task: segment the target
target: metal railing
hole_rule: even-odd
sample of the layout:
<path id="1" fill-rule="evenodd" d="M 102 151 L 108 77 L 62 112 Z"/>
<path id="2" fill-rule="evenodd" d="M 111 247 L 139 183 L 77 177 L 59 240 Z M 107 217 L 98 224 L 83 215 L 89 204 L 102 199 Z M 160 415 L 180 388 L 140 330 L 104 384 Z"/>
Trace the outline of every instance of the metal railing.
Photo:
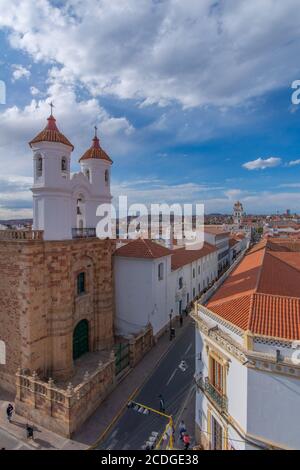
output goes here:
<path id="1" fill-rule="evenodd" d="M 95 238 L 96 236 L 96 229 L 94 228 L 73 228 L 72 231 L 72 237 L 73 239 L 84 238 Z"/>
<path id="2" fill-rule="evenodd" d="M 202 390 L 211 400 L 215 405 L 221 412 L 227 412 L 228 408 L 228 399 L 226 395 L 221 392 L 223 391 L 218 390 L 210 381 L 208 377 L 205 377 L 204 381 L 202 378 L 197 378 L 196 382 L 197 384 Z"/>

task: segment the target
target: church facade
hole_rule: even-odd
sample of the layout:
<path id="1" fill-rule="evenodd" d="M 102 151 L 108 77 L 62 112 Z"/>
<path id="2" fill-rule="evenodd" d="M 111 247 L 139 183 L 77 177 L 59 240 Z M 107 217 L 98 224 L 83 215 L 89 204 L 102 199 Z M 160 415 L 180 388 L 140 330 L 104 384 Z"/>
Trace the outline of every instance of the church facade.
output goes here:
<path id="1" fill-rule="evenodd" d="M 71 176 L 70 167 L 73 146 L 59 130 L 51 112 L 46 128 L 29 143 L 33 153 L 34 182 L 32 187 L 34 220 L 32 231 L 0 231 L 0 340 L 5 346 L 5 360 L 0 362 L 0 387 L 16 393 L 16 412 L 59 433 L 68 436 L 91 414 L 115 384 L 114 327 L 114 289 L 112 259 L 116 241 L 96 238 L 96 209 L 99 204 L 111 202 L 110 185 L 110 170 L 112 161 L 101 147 L 96 132 L 91 146 L 80 159 L 81 172 Z"/>

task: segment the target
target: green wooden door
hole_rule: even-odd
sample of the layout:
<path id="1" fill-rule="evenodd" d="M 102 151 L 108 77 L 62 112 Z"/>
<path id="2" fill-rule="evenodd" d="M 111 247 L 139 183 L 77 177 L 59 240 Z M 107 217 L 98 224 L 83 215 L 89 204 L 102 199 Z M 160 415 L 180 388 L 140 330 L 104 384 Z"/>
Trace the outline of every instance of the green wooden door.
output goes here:
<path id="1" fill-rule="evenodd" d="M 73 336 L 73 358 L 74 360 L 78 358 L 84 354 L 89 351 L 88 325 L 88 321 L 87 320 L 83 320 L 79 322 L 75 328 Z"/>

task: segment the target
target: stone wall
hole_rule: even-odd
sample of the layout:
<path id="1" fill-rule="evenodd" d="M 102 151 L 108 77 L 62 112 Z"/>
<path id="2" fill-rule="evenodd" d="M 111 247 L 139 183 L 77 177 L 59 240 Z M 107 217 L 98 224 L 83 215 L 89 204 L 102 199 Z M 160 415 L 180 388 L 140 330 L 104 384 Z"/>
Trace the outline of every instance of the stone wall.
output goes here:
<path id="1" fill-rule="evenodd" d="M 115 360 L 113 352 L 110 358 L 106 363 L 100 363 L 97 369 L 92 374 L 86 374 L 83 381 L 74 388 L 71 384 L 65 389 L 55 386 L 55 382 L 51 379 L 46 382 L 40 379 L 35 372 L 31 373 L 24 371 L 18 370 L 16 374 L 16 384 L 17 390 L 15 403 L 16 407 L 16 412 L 27 419 L 31 423 L 37 423 L 65 437 L 70 438 L 73 434 L 95 410 L 114 387 L 115 385 Z"/>
<path id="2" fill-rule="evenodd" d="M 136 336 L 130 338 L 129 344 L 130 358 L 130 366 L 135 367 L 138 362 L 144 357 L 154 344 L 153 330 L 151 325 L 148 325 L 148 327 Z"/>
<path id="3" fill-rule="evenodd" d="M 0 241 L 0 339 L 6 343 L 7 360 L 5 365 L 0 365 L 0 386 L 14 391 L 15 375 L 18 367 L 36 371 L 40 377 L 59 379 L 70 379 L 74 371 L 73 354 L 73 332 L 76 325 L 82 318 L 89 321 L 89 350 L 94 351 L 110 348 L 113 344 L 113 320 L 114 304 L 112 259 L 113 241 L 94 238 L 63 241 L 43 241 L 41 237 L 31 237 L 24 239 L 11 239 L 7 240 L 2 237 Z M 87 292 L 77 297 L 76 284 L 77 274 L 82 271 L 86 272 Z"/>

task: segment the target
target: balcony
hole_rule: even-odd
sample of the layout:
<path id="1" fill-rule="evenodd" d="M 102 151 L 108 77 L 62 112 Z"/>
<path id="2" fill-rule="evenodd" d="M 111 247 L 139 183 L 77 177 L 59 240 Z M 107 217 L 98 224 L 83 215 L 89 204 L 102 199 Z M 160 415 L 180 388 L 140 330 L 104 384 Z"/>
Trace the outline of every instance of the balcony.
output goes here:
<path id="1" fill-rule="evenodd" d="M 208 377 L 205 377 L 205 379 L 199 378 L 196 379 L 196 383 L 199 387 L 220 411 L 226 413 L 228 408 L 228 400 L 227 396 L 213 386 L 214 385 L 210 382 Z"/>
<path id="2" fill-rule="evenodd" d="M 72 238 L 74 239 L 91 238 L 95 238 L 96 236 L 96 229 L 94 228 L 73 228 L 72 231 Z"/>

